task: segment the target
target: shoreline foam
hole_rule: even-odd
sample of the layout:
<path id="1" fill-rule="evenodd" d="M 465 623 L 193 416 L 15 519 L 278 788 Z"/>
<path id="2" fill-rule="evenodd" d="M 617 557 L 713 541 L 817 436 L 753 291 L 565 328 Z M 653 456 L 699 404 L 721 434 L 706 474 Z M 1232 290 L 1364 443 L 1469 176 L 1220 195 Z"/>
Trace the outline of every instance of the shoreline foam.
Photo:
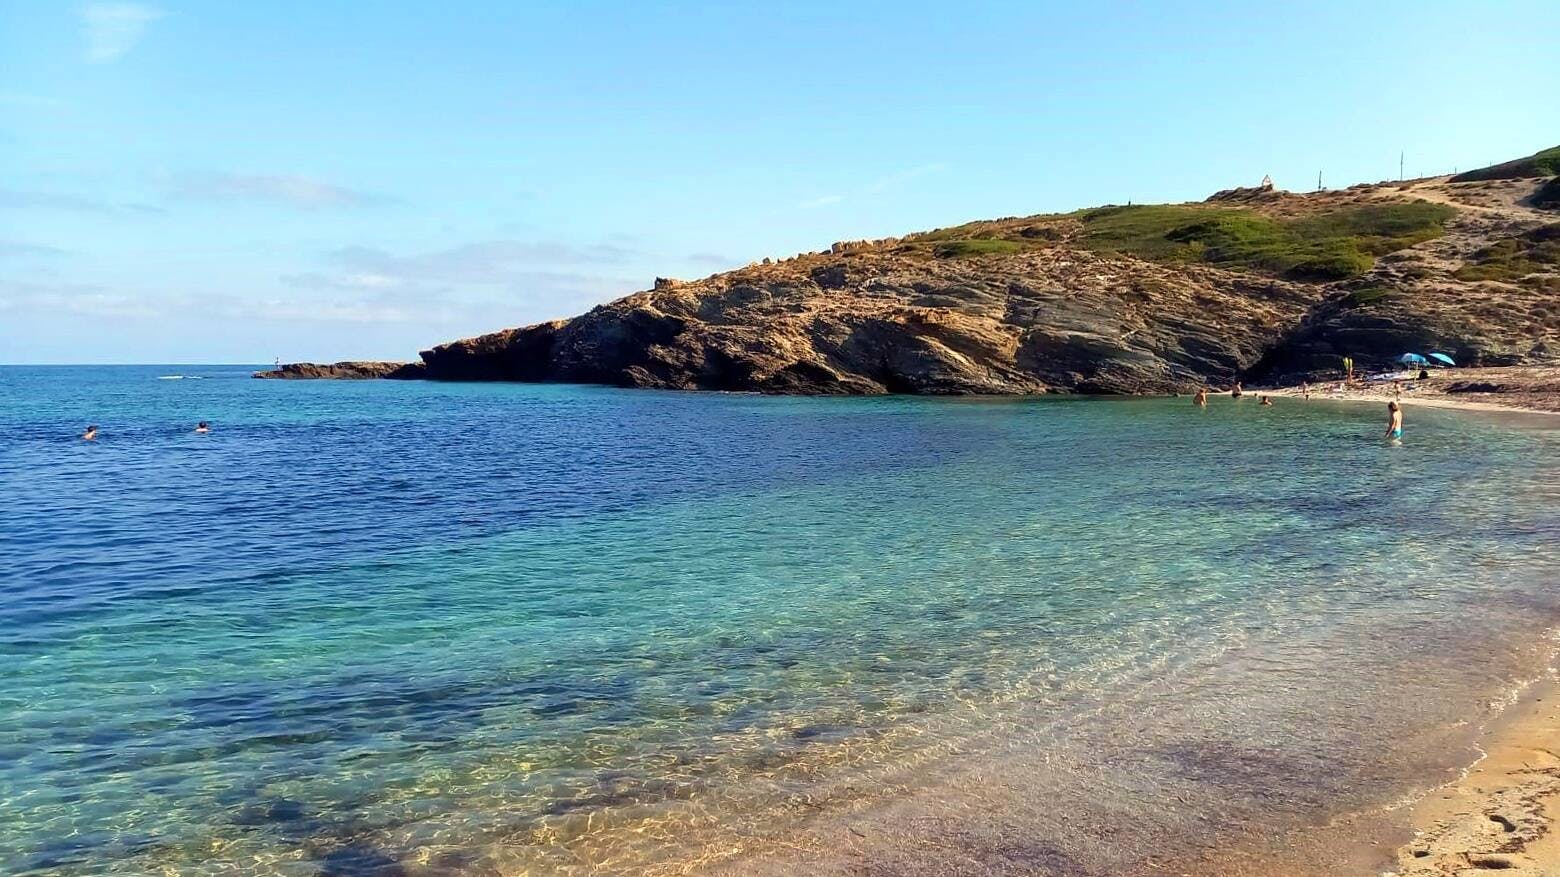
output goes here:
<path id="1" fill-rule="evenodd" d="M 1479 742 L 1483 754 L 1454 781 L 1428 793 L 1412 805 L 1410 821 L 1416 837 L 1398 850 L 1395 874 L 1401 877 L 1445 877 L 1496 870 L 1524 877 L 1560 874 L 1560 834 L 1553 831 L 1560 816 L 1560 686 L 1552 669 L 1543 680 L 1528 687 L 1517 702 L 1497 719 Z"/>

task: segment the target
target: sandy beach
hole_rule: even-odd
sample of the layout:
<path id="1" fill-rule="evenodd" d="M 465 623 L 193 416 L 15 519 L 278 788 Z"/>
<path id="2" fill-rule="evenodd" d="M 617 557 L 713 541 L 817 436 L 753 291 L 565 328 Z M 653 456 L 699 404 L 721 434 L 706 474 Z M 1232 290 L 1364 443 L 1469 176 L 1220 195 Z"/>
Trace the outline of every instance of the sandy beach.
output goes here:
<path id="1" fill-rule="evenodd" d="M 1412 823 L 1417 837 L 1399 850 L 1395 874 L 1405 877 L 1465 877 L 1497 870 L 1523 877 L 1560 874 L 1560 833 L 1553 831 L 1560 814 L 1560 686 L 1551 678 L 1532 685 L 1491 731 L 1483 745 L 1486 755 L 1456 781 L 1423 797 L 1412 809 Z"/>
<path id="2" fill-rule="evenodd" d="M 1547 414 L 1560 414 L 1560 366 L 1524 366 L 1517 367 L 1470 368 L 1434 371 L 1428 381 L 1405 381 L 1404 385 L 1413 387 L 1396 396 L 1390 382 L 1376 382 L 1367 387 L 1354 386 L 1339 390 L 1336 382 L 1312 384 L 1310 398 L 1384 403 L 1398 397 L 1404 404 L 1483 411 L 1518 411 Z M 1303 394 L 1298 386 L 1251 390 L 1247 394 L 1266 394 L 1278 397 L 1298 397 Z"/>

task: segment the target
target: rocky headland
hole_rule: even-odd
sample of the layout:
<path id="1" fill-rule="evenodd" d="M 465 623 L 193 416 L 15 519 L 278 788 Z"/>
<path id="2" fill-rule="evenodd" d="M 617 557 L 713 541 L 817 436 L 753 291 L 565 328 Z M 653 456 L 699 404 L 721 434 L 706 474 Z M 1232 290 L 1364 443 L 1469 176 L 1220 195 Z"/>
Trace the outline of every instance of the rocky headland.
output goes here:
<path id="1" fill-rule="evenodd" d="M 1223 191 L 1200 203 L 1114 207 L 979 222 L 883 240 L 849 242 L 692 281 L 666 280 L 578 316 L 450 342 L 422 352 L 420 363 L 290 364 L 260 377 L 365 377 L 593 383 L 623 386 L 797 394 L 922 394 L 1172 393 L 1239 380 L 1274 382 L 1333 376 L 1347 355 L 1363 368 L 1382 366 L 1404 351 L 1444 351 L 1469 367 L 1560 364 L 1560 206 L 1552 198 L 1560 156 L 1558 149 L 1467 174 L 1296 195 L 1265 185 Z"/>
<path id="2" fill-rule="evenodd" d="M 420 363 L 384 361 L 343 361 L 329 364 L 299 363 L 282 364 L 278 368 L 255 373 L 254 377 L 269 379 L 388 379 L 417 378 L 423 376 Z"/>

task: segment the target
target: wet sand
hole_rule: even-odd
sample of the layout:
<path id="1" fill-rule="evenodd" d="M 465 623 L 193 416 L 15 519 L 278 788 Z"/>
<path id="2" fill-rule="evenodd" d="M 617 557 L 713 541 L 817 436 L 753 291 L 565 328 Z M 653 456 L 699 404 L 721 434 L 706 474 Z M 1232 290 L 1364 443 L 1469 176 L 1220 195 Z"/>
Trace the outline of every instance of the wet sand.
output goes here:
<path id="1" fill-rule="evenodd" d="M 1560 687 L 1552 678 L 1530 688 L 1525 697 L 1502 717 L 1483 744 L 1487 754 L 1459 780 L 1422 798 L 1411 811 L 1417 837 L 1398 851 L 1396 874 L 1405 877 L 1467 877 L 1498 871 L 1518 877 L 1547 877 L 1560 874 L 1560 833 L 1554 830 L 1560 815 Z"/>
<path id="2" fill-rule="evenodd" d="M 1121 753 L 1096 751 L 1096 745 L 1047 749 L 1038 760 L 1031 742 L 969 760 L 957 749 L 810 790 L 793 803 L 797 812 L 812 811 L 797 827 L 764 837 L 760 829 L 740 843 L 707 847 L 706 855 L 653 873 L 721 877 L 780 877 L 801 872 L 815 875 L 1081 877 L 1088 875 L 1179 875 L 1183 877 L 1465 877 L 1505 868 L 1517 875 L 1560 875 L 1560 835 L 1550 832 L 1560 808 L 1560 690 L 1554 680 L 1552 651 L 1541 679 L 1467 711 L 1461 723 L 1398 729 L 1388 750 L 1378 749 L 1384 763 L 1405 758 L 1431 784 L 1403 790 L 1403 797 L 1381 799 L 1327 814 L 1321 806 L 1299 806 L 1281 787 L 1282 777 L 1264 773 L 1247 759 L 1220 748 L 1207 768 L 1212 783 L 1178 783 L 1121 761 Z M 1249 769 L 1266 793 L 1228 782 Z M 1401 769 L 1378 773 L 1386 788 L 1404 779 Z M 1138 806 L 1146 798 L 1171 799 L 1169 808 Z M 1410 699 L 1434 700 L 1433 685 L 1411 693 Z M 1338 737 L 1321 746 L 1342 756 Z M 1009 726 L 995 736 L 1024 736 Z M 1310 702 L 1296 716 L 1312 715 Z"/>

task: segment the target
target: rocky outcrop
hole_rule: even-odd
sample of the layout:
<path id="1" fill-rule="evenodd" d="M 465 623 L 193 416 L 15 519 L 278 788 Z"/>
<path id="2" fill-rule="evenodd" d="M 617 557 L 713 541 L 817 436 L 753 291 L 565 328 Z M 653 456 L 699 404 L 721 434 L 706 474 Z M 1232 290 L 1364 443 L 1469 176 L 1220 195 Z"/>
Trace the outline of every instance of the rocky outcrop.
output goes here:
<path id="1" fill-rule="evenodd" d="M 845 260 L 818 255 L 758 266 L 675 287 L 638 293 L 575 318 L 443 345 L 423 353 L 429 378 L 574 381 L 641 387 L 821 394 L 925 393 L 932 394 L 1028 394 L 1052 392 L 1155 393 L 1186 391 L 1206 382 L 1226 383 L 1254 364 L 1322 296 L 1317 287 L 1201 267 L 1176 267 L 1058 248 L 998 259 L 930 260 L 879 252 L 859 253 Z"/>
<path id="2" fill-rule="evenodd" d="M 1493 243 L 1540 227 L 1553 216 L 1527 206 L 1541 181 L 1458 184 L 1439 178 L 1300 195 L 1265 187 L 1221 192 L 1208 210 L 1251 211 L 1281 223 L 1365 215 L 1377 205 L 1415 200 L 1455 205 L 1457 216 L 1433 240 L 1386 245 L 1382 237 L 1357 239 L 1379 257 L 1367 273 L 1342 282 L 1283 279 L 1232 262 L 1216 268 L 1168 233 L 1169 247 L 1132 243 L 1155 262 L 1124 255 L 1110 240 L 1090 239 L 1086 216 L 1043 216 L 985 221 L 901 238 L 837 242 L 829 251 L 758 264 L 695 281 L 657 280 L 653 288 L 595 308 L 580 316 L 451 342 L 423 351 L 420 365 L 346 363 L 323 367 L 289 366 L 269 377 L 421 377 L 438 380 L 557 381 L 638 387 L 799 394 L 923 394 L 1172 393 L 1245 379 L 1316 377 L 1339 369 L 1344 355 L 1371 369 L 1406 351 L 1445 351 L 1467 366 L 1549 362 L 1560 356 L 1560 316 L 1549 280 L 1536 275 L 1471 281 L 1465 268 Z"/>
<path id="3" fill-rule="evenodd" d="M 1530 204 L 1537 209 L 1560 211 L 1560 177 L 1555 177 L 1543 185 L 1531 198 Z"/>
<path id="4" fill-rule="evenodd" d="M 282 364 L 279 368 L 253 373 L 255 378 L 274 379 L 417 379 L 425 377 L 423 363 L 376 361 L 343 361 L 331 364 L 295 363 Z"/>
<path id="5" fill-rule="evenodd" d="M 1367 368 L 1389 367 L 1403 352 L 1445 352 L 1462 366 L 1504 366 L 1551 363 L 1560 358 L 1560 310 L 1555 287 L 1542 273 L 1499 280 L 1459 279 L 1498 242 L 1527 240 L 1546 231 L 1545 217 L 1516 206 L 1526 190 L 1505 190 L 1505 205 L 1491 201 L 1490 191 L 1503 192 L 1496 183 L 1481 191 L 1458 187 L 1455 191 L 1471 201 L 1438 239 L 1383 257 L 1364 277 L 1336 286 L 1253 371 L 1252 378 L 1280 383 L 1328 372 L 1346 355 Z"/>

